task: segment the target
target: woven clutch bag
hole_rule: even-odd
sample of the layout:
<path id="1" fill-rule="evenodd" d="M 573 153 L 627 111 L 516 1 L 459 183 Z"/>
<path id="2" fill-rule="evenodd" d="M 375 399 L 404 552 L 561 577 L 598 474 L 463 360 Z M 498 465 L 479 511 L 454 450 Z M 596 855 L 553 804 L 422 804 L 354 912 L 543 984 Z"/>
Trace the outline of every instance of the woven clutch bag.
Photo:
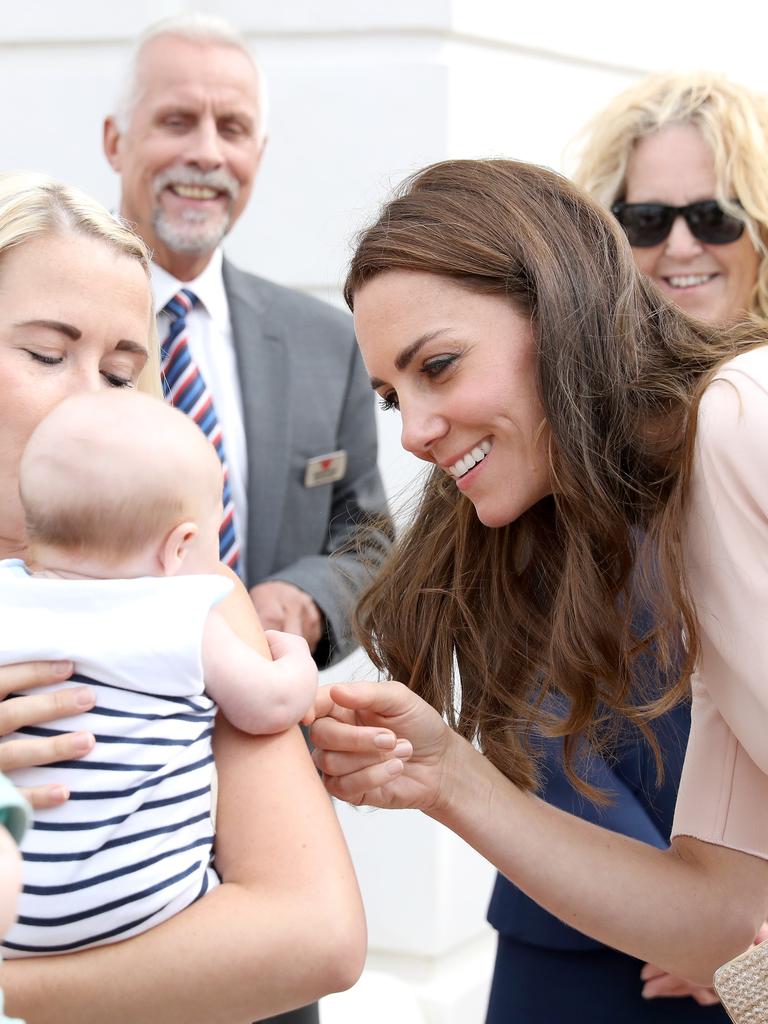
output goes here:
<path id="1" fill-rule="evenodd" d="M 734 1024 L 768 1024 L 768 942 L 763 942 L 721 966 L 714 974 L 714 986 L 725 1008 Z"/>

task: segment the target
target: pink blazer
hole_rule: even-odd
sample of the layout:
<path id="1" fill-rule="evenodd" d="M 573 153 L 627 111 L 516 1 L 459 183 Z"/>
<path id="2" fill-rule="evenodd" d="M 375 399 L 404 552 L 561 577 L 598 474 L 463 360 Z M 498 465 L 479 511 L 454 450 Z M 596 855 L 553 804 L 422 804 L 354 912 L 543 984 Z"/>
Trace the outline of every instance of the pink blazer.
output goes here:
<path id="1" fill-rule="evenodd" d="M 673 825 L 673 835 L 685 835 L 768 858 L 768 347 L 761 347 L 734 358 L 722 367 L 703 395 L 698 418 L 692 485 L 686 518 L 686 569 L 701 631 L 701 657 L 693 682 L 692 724 Z"/>

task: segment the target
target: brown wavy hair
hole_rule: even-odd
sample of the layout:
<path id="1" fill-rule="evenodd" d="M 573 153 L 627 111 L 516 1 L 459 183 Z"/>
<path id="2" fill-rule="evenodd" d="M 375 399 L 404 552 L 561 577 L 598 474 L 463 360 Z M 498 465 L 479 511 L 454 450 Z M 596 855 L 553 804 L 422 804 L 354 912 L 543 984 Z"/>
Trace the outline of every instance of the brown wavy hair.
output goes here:
<path id="1" fill-rule="evenodd" d="M 587 194 L 550 170 L 509 160 L 457 160 L 431 165 L 406 181 L 358 241 L 344 289 L 347 302 L 374 277 L 395 269 L 442 275 L 473 292 L 502 295 L 533 322 L 539 395 L 546 415 L 554 492 L 502 529 L 482 526 L 471 503 L 441 469 L 432 470 L 411 523 L 358 603 L 355 632 L 378 669 L 409 684 L 517 785 L 532 789 L 537 783 L 536 736 L 565 735 L 566 767 L 572 782 L 594 797 L 600 795 L 580 780 L 574 766 L 583 742 L 602 750 L 617 721 L 634 721 L 654 744 L 646 719 L 670 707 L 683 694 L 698 651 L 698 630 L 683 572 L 680 533 L 686 481 L 691 463 L 695 406 L 706 378 L 730 355 L 768 339 L 756 322 L 726 331 L 689 319 L 638 273 L 623 230 Z M 647 671 L 648 654 L 669 680 L 669 689 L 659 700 L 657 673 Z M 635 608 L 653 608 L 652 625 L 638 630 Z M 680 631 L 688 638 L 681 655 Z"/>

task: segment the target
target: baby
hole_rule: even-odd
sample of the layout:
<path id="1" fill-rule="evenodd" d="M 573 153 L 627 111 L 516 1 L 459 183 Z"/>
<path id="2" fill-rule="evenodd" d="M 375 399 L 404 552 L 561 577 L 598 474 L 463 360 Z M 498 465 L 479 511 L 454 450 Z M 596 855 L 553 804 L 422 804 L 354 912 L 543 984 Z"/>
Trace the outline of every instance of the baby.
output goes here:
<path id="1" fill-rule="evenodd" d="M 67 804 L 38 813 L 22 845 L 25 878 L 18 922 L 8 933 L 2 948 L 8 957 L 64 952 L 128 937 L 162 922 L 219 883 L 211 862 L 213 832 L 210 791 L 214 767 L 211 743 L 216 704 L 236 727 L 252 733 L 275 733 L 297 723 L 313 704 L 318 673 L 303 638 L 272 632 L 269 637 L 274 663 L 237 638 L 216 606 L 233 584 L 218 572 L 218 532 L 222 514 L 222 468 L 214 449 L 191 419 L 159 400 L 142 395 L 110 392 L 72 397 L 56 407 L 38 426 L 27 444 L 20 467 L 20 491 L 26 517 L 29 559 L 0 561 L 0 665 L 38 659 L 75 661 L 75 678 L 96 692 L 96 706 L 78 717 L 56 722 L 56 729 L 28 728 L 26 734 L 47 735 L 84 730 L 94 733 L 97 745 L 84 759 L 14 771 L 10 777 L 21 787 L 60 782 L 71 794 Z"/>

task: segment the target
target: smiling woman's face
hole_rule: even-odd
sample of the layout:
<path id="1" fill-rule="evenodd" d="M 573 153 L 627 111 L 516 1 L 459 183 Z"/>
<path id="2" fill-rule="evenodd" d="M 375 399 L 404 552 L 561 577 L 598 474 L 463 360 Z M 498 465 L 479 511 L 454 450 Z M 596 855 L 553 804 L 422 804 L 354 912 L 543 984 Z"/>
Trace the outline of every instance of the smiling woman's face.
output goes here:
<path id="1" fill-rule="evenodd" d="M 536 385 L 534 343 L 530 320 L 516 312 L 505 297 L 475 293 L 442 276 L 419 272 L 389 270 L 367 283 L 354 296 L 355 330 L 372 385 L 387 407 L 398 408 L 402 419 L 402 446 L 421 459 L 439 465 L 474 505 L 480 521 L 491 528 L 507 525 L 551 491 L 545 419 Z"/>
<path id="2" fill-rule="evenodd" d="M 693 236 L 684 218 L 678 216 L 668 237 L 658 245 L 646 248 L 632 248 L 638 268 L 650 277 L 662 291 L 688 313 L 710 322 L 723 323 L 742 317 L 748 312 L 751 294 L 757 280 L 760 259 L 746 230 L 736 242 L 719 245 L 703 243 Z M 717 184 L 713 153 L 697 128 L 689 124 L 669 125 L 636 143 L 627 168 L 625 198 L 628 203 L 657 202 L 675 206 L 683 206 L 702 200 L 715 198 Z"/>
<path id="3" fill-rule="evenodd" d="M 15 551 L 23 534 L 18 488 L 18 465 L 24 446 L 36 424 L 63 398 L 81 391 L 134 386 L 147 359 L 152 299 L 146 274 L 137 260 L 116 251 L 103 241 L 76 232 L 43 235 L 6 252 L 0 261 L 0 535 L 0 551 Z"/>

